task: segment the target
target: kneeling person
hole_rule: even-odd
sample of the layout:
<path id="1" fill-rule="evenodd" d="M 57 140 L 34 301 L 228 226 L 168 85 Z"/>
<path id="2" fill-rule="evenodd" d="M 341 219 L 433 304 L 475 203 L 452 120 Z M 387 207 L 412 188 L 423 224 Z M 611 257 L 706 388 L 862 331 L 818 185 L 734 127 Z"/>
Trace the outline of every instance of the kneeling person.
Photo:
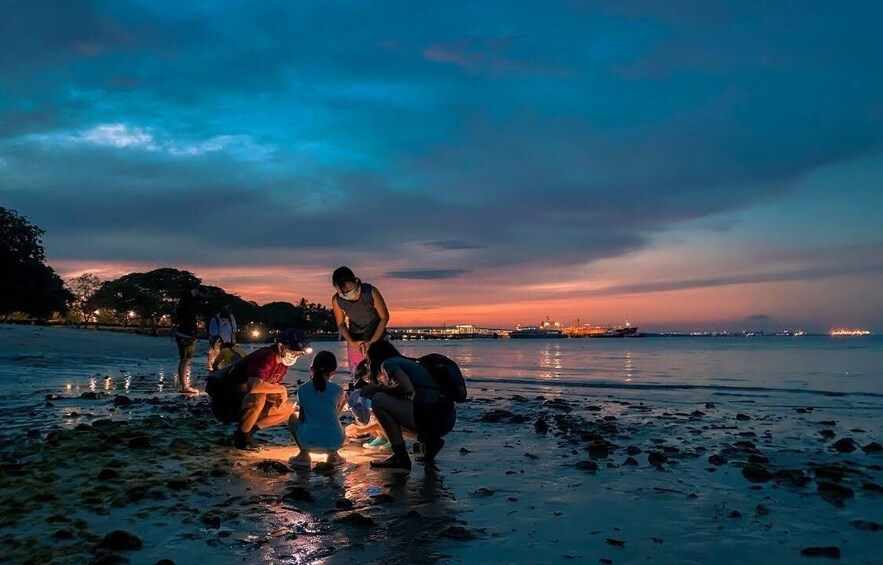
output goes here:
<path id="1" fill-rule="evenodd" d="M 342 386 L 329 381 L 334 376 L 337 366 L 336 356 L 328 351 L 320 351 L 314 358 L 311 365 L 311 380 L 298 388 L 298 403 L 300 410 L 297 417 L 292 417 L 289 421 L 290 430 L 300 450 L 298 454 L 290 460 L 291 465 L 308 467 L 311 463 L 309 452 L 327 453 L 328 462 L 334 464 L 342 462 L 342 458 L 336 452 L 344 446 L 345 434 L 339 418 L 346 401 L 346 396 Z"/>
<path id="2" fill-rule="evenodd" d="M 255 431 L 288 422 L 294 414 L 294 406 L 288 398 L 287 390 L 282 381 L 289 367 L 305 354 L 307 348 L 303 333 L 296 330 L 285 330 L 276 340 L 274 344 L 254 351 L 233 365 L 209 377 L 210 384 L 207 390 L 212 397 L 212 411 L 219 420 L 229 423 L 238 422 L 239 426 L 233 436 L 233 445 L 241 450 L 253 445 L 252 436 Z"/>

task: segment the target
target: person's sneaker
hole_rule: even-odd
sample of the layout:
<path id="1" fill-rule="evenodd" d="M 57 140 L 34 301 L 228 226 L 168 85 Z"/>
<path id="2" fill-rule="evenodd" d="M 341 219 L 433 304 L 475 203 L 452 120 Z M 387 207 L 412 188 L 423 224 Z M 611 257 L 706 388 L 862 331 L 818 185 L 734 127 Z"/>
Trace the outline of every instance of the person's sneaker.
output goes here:
<path id="1" fill-rule="evenodd" d="M 387 470 L 394 473 L 410 473 L 411 469 L 411 459 L 406 455 L 403 457 L 399 454 L 394 454 L 383 460 L 370 462 L 371 468 Z"/>
<path id="2" fill-rule="evenodd" d="M 234 447 L 241 450 L 254 449 L 255 447 L 254 443 L 252 439 L 252 434 L 243 432 L 238 428 L 233 435 L 232 442 Z"/>
<path id="3" fill-rule="evenodd" d="M 363 444 L 363 448 L 370 449 L 390 449 L 390 445 L 388 439 L 382 436 L 379 436 L 368 442 Z"/>

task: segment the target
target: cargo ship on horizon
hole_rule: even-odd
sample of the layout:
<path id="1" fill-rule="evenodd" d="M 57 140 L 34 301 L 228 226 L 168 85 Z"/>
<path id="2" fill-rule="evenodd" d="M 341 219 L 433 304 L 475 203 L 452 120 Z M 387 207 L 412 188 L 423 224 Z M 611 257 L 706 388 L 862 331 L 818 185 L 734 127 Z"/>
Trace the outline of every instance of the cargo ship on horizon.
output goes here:
<path id="1" fill-rule="evenodd" d="M 578 320 L 577 323 L 562 330 L 568 337 L 577 338 L 613 338 L 636 337 L 643 337 L 644 335 L 638 331 L 639 327 L 631 326 L 627 320 L 624 325 L 614 326 L 599 326 L 588 324 L 584 324 L 580 325 Z"/>
<path id="2" fill-rule="evenodd" d="M 579 321 L 575 324 L 565 328 L 559 322 L 552 322 L 548 317 L 539 325 L 519 326 L 508 334 L 510 338 L 518 339 L 533 338 L 531 339 L 546 338 L 611 338 L 642 337 L 645 335 L 639 332 L 638 327 L 630 325 L 628 321 L 622 326 L 596 326 L 588 324 L 579 325 Z"/>

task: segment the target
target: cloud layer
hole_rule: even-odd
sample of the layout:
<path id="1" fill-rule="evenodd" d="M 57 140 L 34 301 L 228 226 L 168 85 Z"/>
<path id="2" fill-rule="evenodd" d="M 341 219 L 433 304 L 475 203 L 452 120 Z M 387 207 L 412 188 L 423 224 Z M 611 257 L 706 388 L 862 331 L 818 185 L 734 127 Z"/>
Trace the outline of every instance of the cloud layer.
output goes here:
<path id="1" fill-rule="evenodd" d="M 883 43 L 874 22 L 883 21 L 880 3 L 779 2 L 773 7 L 737 2 L 635 2 L 485 3 L 415 7 L 412 3 L 296 3 L 64 2 L 0 2 L 8 18 L 0 27 L 0 144 L 0 200 L 44 227 L 51 257 L 62 261 L 139 262 L 213 267 L 280 264 L 373 266 L 379 275 L 414 281 L 494 280 L 496 273 L 518 273 L 526 280 L 648 250 L 657 238 L 684 225 L 798 197 L 800 180 L 814 171 L 860 159 L 880 158 L 883 133 Z M 735 278 L 708 273 L 669 282 L 680 288 L 778 280 L 762 268 Z M 613 282 L 651 291 L 663 283 Z M 826 272 L 837 267 L 823 263 L 806 268 Z"/>

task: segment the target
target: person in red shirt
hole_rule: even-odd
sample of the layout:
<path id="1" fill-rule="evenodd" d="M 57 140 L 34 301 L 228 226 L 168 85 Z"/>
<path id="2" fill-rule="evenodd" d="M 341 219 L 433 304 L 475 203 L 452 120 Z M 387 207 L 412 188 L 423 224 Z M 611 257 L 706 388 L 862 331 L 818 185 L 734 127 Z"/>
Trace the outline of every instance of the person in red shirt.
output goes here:
<path id="1" fill-rule="evenodd" d="M 246 449 L 253 446 L 252 436 L 255 431 L 288 422 L 294 413 L 293 403 L 288 399 L 288 391 L 282 381 L 291 365 L 308 351 L 303 332 L 290 329 L 281 333 L 272 345 L 258 349 L 228 368 L 211 377 L 211 390 L 207 389 L 212 398 L 212 411 L 223 422 L 238 422 L 238 427 L 233 436 L 233 445 L 240 449 Z"/>

